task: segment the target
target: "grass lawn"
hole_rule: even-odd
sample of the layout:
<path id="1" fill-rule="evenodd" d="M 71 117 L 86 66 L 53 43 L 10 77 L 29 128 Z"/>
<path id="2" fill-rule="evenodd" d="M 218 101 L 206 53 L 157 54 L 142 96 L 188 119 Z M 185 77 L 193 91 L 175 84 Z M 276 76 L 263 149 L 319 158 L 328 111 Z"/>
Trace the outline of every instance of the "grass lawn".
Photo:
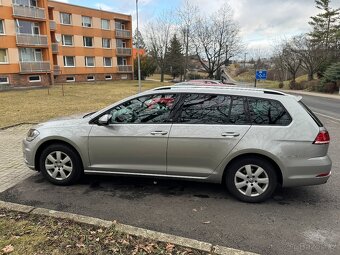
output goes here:
<path id="1" fill-rule="evenodd" d="M 106 229 L 88 225 L 76 223 L 69 220 L 64 220 L 35 215 L 14 212 L 3 209 L 0 209 L 0 254 L 9 254 L 13 255 L 30 254 L 42 255 L 49 254 L 57 255 L 62 254 L 94 254 L 98 255 L 103 254 L 134 254 L 138 255 L 149 254 L 174 254 L 189 255 L 207 254 L 207 253 L 178 246 L 168 243 L 164 243 L 129 235 L 116 231 L 114 227 Z"/>
<path id="2" fill-rule="evenodd" d="M 62 95 L 62 85 L 55 85 L 49 89 L 49 95 L 47 89 L 0 92 L 0 128 L 25 122 L 30 123 L 45 121 L 52 118 L 69 115 L 77 113 L 90 112 L 100 109 L 128 96 L 138 93 L 137 81 L 114 81 L 116 82 L 102 83 L 80 84 L 70 84 L 64 85 L 64 90 L 65 96 Z M 168 83 L 164 83 L 148 81 L 142 81 L 143 90 L 166 85 L 171 85 Z"/>

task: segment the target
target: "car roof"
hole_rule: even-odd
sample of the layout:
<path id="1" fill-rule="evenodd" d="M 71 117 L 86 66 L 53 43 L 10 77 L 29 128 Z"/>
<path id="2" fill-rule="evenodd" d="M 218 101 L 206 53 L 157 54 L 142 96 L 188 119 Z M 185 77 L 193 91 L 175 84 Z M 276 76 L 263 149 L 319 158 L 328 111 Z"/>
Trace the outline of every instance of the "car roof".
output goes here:
<path id="1" fill-rule="evenodd" d="M 207 86 L 197 85 L 191 84 L 193 85 L 173 86 L 167 86 L 159 87 L 146 92 L 169 92 L 190 93 L 209 93 L 230 94 L 244 96 L 263 97 L 268 98 L 272 97 L 279 98 L 283 96 L 295 98 L 298 102 L 302 98 L 287 94 L 283 92 L 269 89 L 257 88 L 246 87 L 228 86 L 229 85 L 223 86 Z"/>

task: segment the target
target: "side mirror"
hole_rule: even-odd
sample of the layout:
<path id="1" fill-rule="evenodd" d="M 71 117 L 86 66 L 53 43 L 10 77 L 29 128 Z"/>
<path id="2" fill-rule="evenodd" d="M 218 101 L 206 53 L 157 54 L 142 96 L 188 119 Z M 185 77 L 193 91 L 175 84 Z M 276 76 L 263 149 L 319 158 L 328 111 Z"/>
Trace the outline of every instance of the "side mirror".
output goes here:
<path id="1" fill-rule="evenodd" d="M 112 115 L 108 114 L 104 114 L 106 115 L 101 116 L 98 121 L 98 124 L 101 125 L 108 125 L 112 117 Z"/>

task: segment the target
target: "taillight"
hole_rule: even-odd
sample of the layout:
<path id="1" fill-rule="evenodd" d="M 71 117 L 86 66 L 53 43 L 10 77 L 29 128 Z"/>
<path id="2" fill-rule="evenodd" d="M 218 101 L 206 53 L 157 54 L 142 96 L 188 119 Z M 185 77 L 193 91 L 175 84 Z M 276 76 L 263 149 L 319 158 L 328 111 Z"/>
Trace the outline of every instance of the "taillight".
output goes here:
<path id="1" fill-rule="evenodd" d="M 330 138 L 329 134 L 327 130 L 321 130 L 318 134 L 314 142 L 314 144 L 329 144 L 330 142 Z"/>

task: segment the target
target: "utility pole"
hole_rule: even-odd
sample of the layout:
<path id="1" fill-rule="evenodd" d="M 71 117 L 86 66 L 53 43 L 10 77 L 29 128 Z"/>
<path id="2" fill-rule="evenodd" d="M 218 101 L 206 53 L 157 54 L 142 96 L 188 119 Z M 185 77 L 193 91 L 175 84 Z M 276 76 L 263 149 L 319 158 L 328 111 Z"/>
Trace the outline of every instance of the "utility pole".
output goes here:
<path id="1" fill-rule="evenodd" d="M 184 29 L 185 39 L 185 45 L 186 49 L 185 55 L 185 59 L 184 76 L 184 80 L 186 80 L 187 71 L 188 67 L 188 59 L 189 43 L 189 27 L 188 27 Z"/>
<path id="2" fill-rule="evenodd" d="M 140 46 L 139 29 L 139 21 L 138 4 L 138 0 L 136 0 L 136 7 L 137 23 L 137 47 L 138 69 L 138 90 L 140 94 L 141 92 L 142 87 L 141 80 L 141 72 L 140 55 Z"/>

